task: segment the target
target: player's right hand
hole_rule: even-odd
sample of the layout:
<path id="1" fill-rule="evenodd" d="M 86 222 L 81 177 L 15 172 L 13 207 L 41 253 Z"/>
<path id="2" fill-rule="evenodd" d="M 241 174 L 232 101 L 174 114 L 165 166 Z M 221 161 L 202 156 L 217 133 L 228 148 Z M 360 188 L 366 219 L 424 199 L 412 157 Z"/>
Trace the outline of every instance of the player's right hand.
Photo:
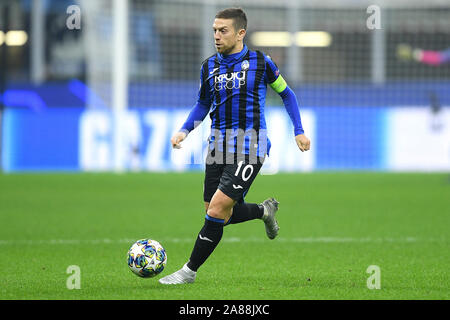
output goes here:
<path id="1" fill-rule="evenodd" d="M 300 135 L 295 136 L 296 144 L 297 142 L 298 147 L 302 152 L 310 150 L 310 139 L 308 138 L 303 134 L 298 134 Z"/>
<path id="2" fill-rule="evenodd" d="M 180 143 L 186 138 L 187 134 L 184 132 L 177 132 L 172 136 L 171 141 L 172 147 L 175 149 L 179 149 L 181 148 L 181 144 Z"/>

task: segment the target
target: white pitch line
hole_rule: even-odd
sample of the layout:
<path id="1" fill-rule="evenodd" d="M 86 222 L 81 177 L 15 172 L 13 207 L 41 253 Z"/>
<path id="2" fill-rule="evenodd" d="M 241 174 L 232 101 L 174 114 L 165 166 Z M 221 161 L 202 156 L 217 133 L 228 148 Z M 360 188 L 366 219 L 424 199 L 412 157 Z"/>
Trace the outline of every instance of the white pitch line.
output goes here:
<path id="1" fill-rule="evenodd" d="M 279 237 L 273 241 L 267 240 L 269 239 L 253 237 L 254 238 L 225 237 L 220 241 L 227 243 L 274 243 L 278 242 L 285 243 L 407 243 L 430 242 L 447 242 L 447 239 L 406 237 L 402 238 L 393 238 L 389 237 L 379 238 L 373 238 L 367 237 L 363 238 L 343 237 L 301 237 L 291 238 Z M 0 246 L 21 245 L 78 245 L 115 244 L 133 244 L 137 239 L 129 239 L 125 238 L 119 239 L 114 239 L 104 238 L 102 239 L 89 239 L 85 240 L 77 239 L 69 239 L 27 240 L 23 239 L 17 240 L 0 240 Z M 195 243 L 195 236 L 188 238 L 177 238 L 157 239 L 161 244 L 168 243 Z"/>

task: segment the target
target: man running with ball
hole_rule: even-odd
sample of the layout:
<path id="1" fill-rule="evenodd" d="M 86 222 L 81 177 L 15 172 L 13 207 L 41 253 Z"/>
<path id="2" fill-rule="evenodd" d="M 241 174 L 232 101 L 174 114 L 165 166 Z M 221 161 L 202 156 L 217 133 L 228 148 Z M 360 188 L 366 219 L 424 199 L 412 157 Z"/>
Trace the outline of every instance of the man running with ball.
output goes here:
<path id="1" fill-rule="evenodd" d="M 271 197 L 260 204 L 244 202 L 244 198 L 270 150 L 270 140 L 268 140 L 264 112 L 267 84 L 279 94 L 294 126 L 295 141 L 302 152 L 310 149 L 310 140 L 304 135 L 296 96 L 286 83 L 274 62 L 262 52 L 249 50 L 244 43 L 247 26 L 246 14 L 239 8 L 228 8 L 217 13 L 213 25 L 215 45 L 217 53 L 202 62 L 198 100 L 181 129 L 171 137 L 172 148 L 181 148 L 181 143 L 196 126 L 209 114 L 212 121 L 205 172 L 204 189 L 204 200 L 206 212 L 204 225 L 200 231 L 188 262 L 179 270 L 159 280 L 161 284 L 174 284 L 191 283 L 195 281 L 197 271 L 214 250 L 222 238 L 224 225 L 235 224 L 255 219 L 261 219 L 264 223 L 267 236 L 272 240 L 278 235 L 279 227 L 275 217 L 279 203 Z"/>

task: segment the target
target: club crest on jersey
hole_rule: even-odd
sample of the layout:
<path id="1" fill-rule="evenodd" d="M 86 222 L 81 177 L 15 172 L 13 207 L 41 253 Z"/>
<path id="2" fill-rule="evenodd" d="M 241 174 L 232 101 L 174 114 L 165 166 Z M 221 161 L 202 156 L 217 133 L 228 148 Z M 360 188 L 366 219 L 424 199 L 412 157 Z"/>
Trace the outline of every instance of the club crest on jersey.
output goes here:
<path id="1" fill-rule="evenodd" d="M 246 77 L 247 71 L 237 71 L 230 73 L 222 74 L 215 76 L 214 81 L 214 87 L 216 91 L 219 91 L 223 89 L 238 89 L 243 85 L 246 83 Z"/>
<path id="2" fill-rule="evenodd" d="M 241 64 L 241 68 L 244 72 L 245 71 L 249 69 L 249 64 L 248 60 L 244 60 Z"/>

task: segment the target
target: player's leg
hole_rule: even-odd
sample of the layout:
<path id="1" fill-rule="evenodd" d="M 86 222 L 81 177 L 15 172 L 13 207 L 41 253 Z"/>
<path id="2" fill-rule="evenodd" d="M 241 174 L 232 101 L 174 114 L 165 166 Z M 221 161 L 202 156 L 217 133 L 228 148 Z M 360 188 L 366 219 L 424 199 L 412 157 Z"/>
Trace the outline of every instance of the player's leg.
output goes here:
<path id="1" fill-rule="evenodd" d="M 223 221 L 217 225 L 211 222 L 205 217 L 205 222 L 198 236 L 191 256 L 194 256 L 194 261 L 196 262 L 190 264 L 191 269 L 188 266 L 189 261 L 179 270 L 174 273 L 160 279 L 159 282 L 163 284 L 175 284 L 190 283 L 194 282 L 196 276 L 197 264 L 202 264 L 199 262 L 202 258 L 197 256 L 201 254 L 193 254 L 198 251 L 203 252 L 202 246 L 201 244 L 197 245 L 201 238 L 205 239 L 204 237 L 209 238 L 207 239 L 215 238 L 216 246 L 221 237 L 220 231 L 221 227 L 223 232 Z M 212 199 L 216 192 L 225 166 L 221 164 L 211 163 L 207 162 L 205 172 L 203 195 L 205 208 L 205 212 L 208 212 Z M 205 242 L 205 245 L 208 241 L 206 240 L 200 240 Z M 218 229 L 218 236 L 217 233 L 214 229 Z M 210 232 L 214 234 L 213 236 L 209 235 Z M 194 249 L 200 247 L 197 251 Z M 211 227 L 214 230 L 210 231 Z M 214 248 L 210 251 L 212 252 Z"/>
<path id="2" fill-rule="evenodd" d="M 251 220 L 258 219 L 262 219 L 264 212 L 264 207 L 260 204 L 253 203 L 249 203 L 242 201 L 236 203 L 232 210 L 232 214 L 229 220 L 226 224 L 236 224 Z"/>
<path id="3" fill-rule="evenodd" d="M 264 162 L 264 158 L 259 158 L 258 161 L 251 162 L 242 160 L 233 165 L 229 165 L 224 168 L 224 171 L 218 187 L 226 194 L 237 201 L 233 208 L 231 217 L 227 224 L 234 224 L 256 219 L 262 219 L 265 224 L 266 233 L 269 239 L 273 239 L 278 235 L 279 227 L 275 217 L 279 204 L 275 199 L 270 198 L 259 204 L 253 203 L 248 203 L 244 202 L 244 197 L 248 192 L 254 180 L 258 174 Z"/>
<path id="4" fill-rule="evenodd" d="M 267 201 L 273 199 L 273 197 L 260 204 L 244 202 L 243 199 L 236 203 L 232 209 L 231 216 L 229 220 L 225 222 L 225 225 L 232 224 L 236 224 L 255 219 L 260 219 L 264 220 L 265 217 L 270 215 L 268 214 L 273 211 L 272 208 L 267 206 Z M 205 202 L 205 212 L 207 212 L 209 207 L 209 202 Z"/>
<path id="5" fill-rule="evenodd" d="M 216 247 L 222 237 L 224 224 L 229 223 L 238 223 L 258 218 L 262 218 L 266 225 L 266 231 L 271 240 L 278 234 L 278 226 L 274 218 L 278 203 L 272 199 L 268 199 L 259 205 L 255 204 L 244 203 L 243 199 L 254 179 L 262 166 L 262 162 L 256 165 L 246 164 L 242 162 L 235 165 L 207 165 L 205 175 L 204 194 L 205 208 L 207 212 L 204 225 L 199 233 L 189 261 L 178 271 L 159 280 L 160 283 L 167 284 L 173 284 L 190 283 L 194 282 L 198 268 L 203 264 Z M 213 196 L 211 196 L 213 188 L 217 188 Z M 240 205 L 235 205 L 238 199 Z M 274 220 L 276 223 L 269 223 Z M 233 219 L 229 219 L 233 214 Z M 271 206 L 270 203 L 275 204 Z"/>
<path id="6" fill-rule="evenodd" d="M 225 166 L 223 174 L 218 187 L 221 190 L 231 198 L 237 201 L 236 202 L 232 210 L 232 214 L 230 220 L 226 223 L 231 224 L 240 223 L 255 219 L 261 219 L 264 212 L 263 206 L 253 203 L 248 203 L 244 202 L 244 198 L 262 166 L 262 162 L 251 164 L 247 161 L 241 160 L 233 164 Z"/>
<path id="7" fill-rule="evenodd" d="M 187 266 L 193 271 L 197 271 L 199 268 L 206 260 L 214 250 L 222 238 L 224 225 L 229 219 L 235 201 L 227 196 L 222 191 L 218 189 L 212 198 L 207 211 L 203 228 L 201 229 L 199 233 Z"/>
<path id="8" fill-rule="evenodd" d="M 198 235 L 189 260 L 181 269 L 172 274 L 160 279 L 159 282 L 163 284 L 174 284 L 191 283 L 195 281 L 196 273 L 198 269 L 206 260 L 214 250 L 222 238 L 224 224 L 229 218 L 235 201 L 218 189 L 209 203 L 209 204 L 204 224 Z"/>
<path id="9" fill-rule="evenodd" d="M 204 200 L 206 213 L 205 217 L 205 221 L 203 226 L 199 233 L 189 261 L 187 265 L 191 270 L 196 271 L 210 255 L 222 238 L 224 223 L 229 220 L 235 201 L 218 189 L 224 171 L 225 165 L 212 163 L 214 164 L 207 164 L 205 168 L 204 193 Z"/>

